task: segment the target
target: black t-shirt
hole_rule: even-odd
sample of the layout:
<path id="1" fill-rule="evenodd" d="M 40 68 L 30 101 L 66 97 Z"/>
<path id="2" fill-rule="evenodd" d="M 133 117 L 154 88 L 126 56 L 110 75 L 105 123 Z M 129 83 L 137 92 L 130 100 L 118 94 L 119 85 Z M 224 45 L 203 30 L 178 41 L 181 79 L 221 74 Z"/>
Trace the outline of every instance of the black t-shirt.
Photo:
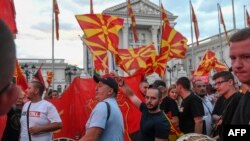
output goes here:
<path id="1" fill-rule="evenodd" d="M 172 116 L 179 116 L 179 111 L 177 103 L 172 99 L 167 96 L 162 100 L 162 103 L 160 105 L 160 109 L 164 111 L 166 114 L 170 114 Z"/>
<path id="2" fill-rule="evenodd" d="M 222 107 L 225 105 L 223 105 L 225 100 L 227 100 L 223 97 L 225 96 L 220 96 L 217 101 L 216 100 L 215 106 L 213 110 L 212 114 L 215 114 L 219 116 L 222 115 L 223 109 L 226 107 Z"/>
<path id="3" fill-rule="evenodd" d="M 20 121 L 21 113 L 21 109 L 17 109 L 11 108 L 12 109 L 8 112 L 7 117 L 7 122 L 6 127 L 4 131 L 3 138 L 2 136 L 2 141 L 17 141 L 19 140 L 20 132 Z"/>
<path id="4" fill-rule="evenodd" d="M 155 138 L 164 139 L 168 139 L 168 137 L 170 129 L 170 125 L 163 112 L 164 111 L 161 111 L 157 113 L 149 113 L 145 103 L 142 103 L 140 106 L 140 110 L 142 113 L 140 125 L 140 132 L 141 134 L 140 141 L 155 141 Z"/>
<path id="5" fill-rule="evenodd" d="M 235 93 L 227 99 L 225 99 L 223 105 L 222 104 L 223 110 L 221 116 L 222 114 L 222 121 L 221 125 L 217 127 L 218 129 L 219 136 L 220 138 L 219 140 L 223 141 L 223 129 L 224 125 L 230 124 L 232 121 L 233 116 L 236 110 L 237 106 L 239 103 L 240 99 L 242 95 L 241 93 L 237 92 Z"/>
<path id="6" fill-rule="evenodd" d="M 247 93 L 243 95 L 241 99 L 235 112 L 234 116 L 232 120 L 232 124 L 239 124 L 243 125 L 241 124 L 249 125 L 250 123 L 250 92 L 248 91 Z"/>
<path id="7" fill-rule="evenodd" d="M 180 115 L 179 126 L 182 132 L 186 134 L 187 133 L 193 133 L 194 131 L 195 124 L 194 119 L 194 117 L 200 117 L 204 116 L 204 112 L 203 105 L 201 99 L 200 99 L 196 96 L 194 94 L 190 94 L 189 96 L 184 99 L 183 100 L 181 104 L 180 113 Z"/>

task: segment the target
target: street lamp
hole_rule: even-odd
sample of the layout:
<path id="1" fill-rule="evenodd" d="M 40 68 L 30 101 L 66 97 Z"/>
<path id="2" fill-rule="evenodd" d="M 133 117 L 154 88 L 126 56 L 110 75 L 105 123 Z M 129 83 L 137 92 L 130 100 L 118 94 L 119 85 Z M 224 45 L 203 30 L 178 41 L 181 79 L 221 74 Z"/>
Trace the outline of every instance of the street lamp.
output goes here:
<path id="1" fill-rule="evenodd" d="M 170 84 L 171 86 L 171 82 L 172 72 L 175 71 L 176 67 L 176 65 L 175 65 L 171 67 L 167 65 L 167 71 L 168 71 L 170 75 L 169 76 Z"/>
<path id="2" fill-rule="evenodd" d="M 65 77 L 68 78 L 68 82 L 71 83 L 71 78 L 72 80 L 71 76 L 76 74 L 77 68 L 74 66 L 73 68 L 68 66 L 65 68 Z"/>
<path id="3" fill-rule="evenodd" d="M 26 77 L 27 81 L 29 81 L 34 74 L 36 68 L 34 64 L 31 66 L 31 70 L 30 72 L 29 65 L 27 64 L 22 65 L 21 67 L 24 71 L 24 73 Z"/>

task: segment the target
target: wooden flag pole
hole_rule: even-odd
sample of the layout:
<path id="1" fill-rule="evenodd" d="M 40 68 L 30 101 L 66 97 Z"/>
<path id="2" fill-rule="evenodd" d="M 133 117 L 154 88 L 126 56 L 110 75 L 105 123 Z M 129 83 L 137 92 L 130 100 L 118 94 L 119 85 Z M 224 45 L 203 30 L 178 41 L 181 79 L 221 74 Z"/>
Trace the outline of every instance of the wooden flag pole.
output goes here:
<path id="1" fill-rule="evenodd" d="M 192 7 L 191 0 L 189 1 L 190 3 L 190 22 L 191 28 L 190 26 L 191 30 L 191 34 L 192 48 L 191 58 L 192 62 L 192 70 L 196 69 L 195 68 L 194 63 L 195 65 L 194 56 L 194 49 L 193 36 L 193 30 L 192 21 L 193 23 L 192 18 Z"/>
<path id="2" fill-rule="evenodd" d="M 53 74 L 55 74 L 54 71 L 54 22 L 55 24 L 54 19 L 54 6 L 55 2 L 56 1 L 52 0 L 52 70 Z M 54 78 L 52 81 L 52 89 L 54 89 Z"/>

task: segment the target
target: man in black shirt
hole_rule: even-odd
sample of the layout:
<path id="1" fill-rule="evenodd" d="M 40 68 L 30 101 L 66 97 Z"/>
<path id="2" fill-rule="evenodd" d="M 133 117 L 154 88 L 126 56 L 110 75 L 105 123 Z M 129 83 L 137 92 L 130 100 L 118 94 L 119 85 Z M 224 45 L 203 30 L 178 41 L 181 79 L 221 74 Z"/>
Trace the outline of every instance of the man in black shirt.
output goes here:
<path id="1" fill-rule="evenodd" d="M 217 72 L 213 77 L 214 83 L 214 88 L 216 89 L 217 93 L 221 95 L 221 97 L 217 100 L 213 113 L 213 118 L 215 122 L 215 125 L 218 131 L 219 139 L 219 140 L 223 140 L 223 131 L 224 125 L 230 124 L 232 120 L 233 115 L 235 111 L 241 97 L 241 95 L 240 93 L 236 91 L 234 84 L 235 84 L 234 77 L 232 73 L 228 71 Z M 215 133 L 214 136 L 216 135 Z"/>
<path id="2" fill-rule="evenodd" d="M 246 28 L 239 31 L 232 35 L 230 39 L 230 54 L 232 69 L 235 75 L 236 75 L 240 82 L 244 84 L 250 88 L 250 28 Z M 233 124 L 250 124 L 250 94 L 249 90 L 248 90 L 241 99 L 238 106 L 233 118 L 232 123 Z"/>
<path id="3" fill-rule="evenodd" d="M 182 132 L 187 133 L 202 133 L 203 129 L 203 122 L 202 118 L 204 115 L 204 111 L 201 99 L 198 98 L 198 97 L 191 93 L 191 85 L 189 79 L 186 77 L 182 77 L 178 79 L 176 83 L 176 93 L 182 97 L 183 99 L 180 109 L 180 119 L 179 126 Z"/>
<path id="4" fill-rule="evenodd" d="M 122 89 L 123 91 L 128 97 L 135 106 L 142 112 L 140 124 L 140 135 L 141 133 L 140 141 L 156 141 L 154 140 L 161 141 L 167 141 L 170 129 L 170 125 L 163 111 L 160 110 L 160 105 L 162 97 L 162 95 L 159 89 L 157 88 L 152 87 L 147 90 L 145 97 L 145 103 L 142 102 L 134 93 L 124 82 L 120 77 L 116 76 L 119 85 Z"/>

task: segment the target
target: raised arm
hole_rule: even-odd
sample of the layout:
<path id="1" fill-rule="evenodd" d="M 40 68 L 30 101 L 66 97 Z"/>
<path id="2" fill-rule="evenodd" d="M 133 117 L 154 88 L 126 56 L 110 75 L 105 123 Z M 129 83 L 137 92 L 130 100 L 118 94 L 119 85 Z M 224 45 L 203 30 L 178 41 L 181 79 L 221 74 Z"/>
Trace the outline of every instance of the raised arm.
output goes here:
<path id="1" fill-rule="evenodd" d="M 116 75 L 117 80 L 119 87 L 121 87 L 124 93 L 137 108 L 139 109 L 140 106 L 142 102 L 132 90 L 125 82 L 122 78 Z"/>

